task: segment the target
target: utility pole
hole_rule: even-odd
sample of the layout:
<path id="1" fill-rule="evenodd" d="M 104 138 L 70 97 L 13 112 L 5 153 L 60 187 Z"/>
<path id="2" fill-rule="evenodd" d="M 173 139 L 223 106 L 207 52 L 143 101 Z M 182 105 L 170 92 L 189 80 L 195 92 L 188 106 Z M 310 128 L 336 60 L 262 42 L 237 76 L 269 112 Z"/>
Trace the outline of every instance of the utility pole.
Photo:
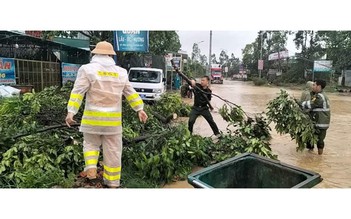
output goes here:
<path id="1" fill-rule="evenodd" d="M 260 45 L 261 49 L 260 47 L 260 60 L 262 60 L 262 32 L 264 31 L 260 31 L 260 43 L 261 41 Z M 259 78 L 261 78 L 261 71 L 262 71 L 260 68 L 259 73 Z"/>
<path id="2" fill-rule="evenodd" d="M 210 36 L 209 51 L 209 64 L 208 71 L 208 75 L 210 75 L 211 71 L 211 61 L 212 47 L 212 31 L 210 31 Z"/>

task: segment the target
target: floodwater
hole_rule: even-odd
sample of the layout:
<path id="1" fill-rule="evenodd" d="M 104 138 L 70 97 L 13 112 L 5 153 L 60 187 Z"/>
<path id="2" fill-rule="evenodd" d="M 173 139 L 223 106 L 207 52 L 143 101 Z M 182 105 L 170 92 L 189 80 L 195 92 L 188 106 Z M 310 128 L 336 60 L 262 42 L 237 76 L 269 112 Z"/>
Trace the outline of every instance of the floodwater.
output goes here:
<path id="1" fill-rule="evenodd" d="M 278 159 L 282 162 L 305 169 L 318 172 L 324 180 L 313 188 L 351 188 L 351 98 L 351 94 L 327 93 L 330 100 L 331 116 L 331 123 L 325 141 L 325 146 L 323 155 L 318 155 L 316 148 L 313 153 L 306 150 L 302 152 L 297 152 L 295 142 L 291 139 L 289 135 L 278 135 L 272 125 L 272 135 L 271 146 L 274 153 L 278 155 Z M 254 86 L 251 82 L 231 81 L 226 80 L 223 85 L 212 85 L 213 93 L 219 95 L 223 98 L 240 105 L 249 115 L 266 111 L 267 102 L 276 97 L 279 92 L 280 88 L 276 87 L 262 87 Z M 214 96 L 211 102 L 215 109 L 212 114 L 220 130 L 225 131 L 227 124 L 215 110 L 219 108 L 225 103 Z M 213 134 L 211 129 L 205 120 L 199 116 L 194 126 L 194 133 L 204 136 L 210 136 Z M 193 188 L 185 180 L 165 185 L 165 188 Z M 294 90 L 286 89 L 289 94 L 299 98 L 302 90 Z M 191 99 L 185 100 L 191 102 Z"/>

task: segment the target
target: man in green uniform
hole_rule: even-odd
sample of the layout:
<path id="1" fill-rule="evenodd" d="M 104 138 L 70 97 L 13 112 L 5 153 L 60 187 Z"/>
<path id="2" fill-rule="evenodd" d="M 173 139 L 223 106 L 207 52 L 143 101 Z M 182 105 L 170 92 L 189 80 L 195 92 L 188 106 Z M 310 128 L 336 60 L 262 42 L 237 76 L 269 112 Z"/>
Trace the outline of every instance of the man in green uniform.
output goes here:
<path id="1" fill-rule="evenodd" d="M 323 154 L 324 144 L 324 140 L 326 136 L 327 129 L 329 128 L 330 120 L 330 106 L 328 98 L 323 91 L 327 83 L 323 80 L 316 80 L 313 86 L 313 90 L 314 94 L 311 98 L 311 100 L 305 101 L 301 104 L 303 109 L 310 109 L 311 117 L 314 122 L 315 120 L 315 125 L 318 136 L 317 146 L 319 155 Z M 314 146 L 312 145 L 308 145 L 307 148 L 313 150 Z"/>
<path id="2" fill-rule="evenodd" d="M 188 128 L 191 133 L 193 132 L 193 126 L 196 120 L 199 115 L 203 116 L 209 124 L 213 132 L 216 137 L 219 137 L 220 133 L 218 128 L 209 110 L 209 106 L 208 106 L 206 98 L 203 95 L 201 91 L 206 92 L 206 96 L 208 100 L 211 100 L 211 95 L 212 91 L 208 88 L 209 82 L 209 77 L 204 75 L 201 79 L 201 83 L 196 83 L 195 80 L 191 80 L 192 84 L 192 87 L 197 87 L 200 89 L 195 89 L 193 90 L 194 94 L 194 104 L 190 113 L 189 117 Z"/>

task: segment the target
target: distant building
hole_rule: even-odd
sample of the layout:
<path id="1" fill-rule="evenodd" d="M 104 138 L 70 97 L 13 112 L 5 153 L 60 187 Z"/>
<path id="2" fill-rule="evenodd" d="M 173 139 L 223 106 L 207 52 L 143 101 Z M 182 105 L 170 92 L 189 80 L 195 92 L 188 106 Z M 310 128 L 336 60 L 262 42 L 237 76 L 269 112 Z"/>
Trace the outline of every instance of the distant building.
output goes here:
<path id="1" fill-rule="evenodd" d="M 63 76 L 61 69 L 64 64 L 78 65 L 88 63 L 90 59 L 89 41 L 77 39 L 55 38 L 49 40 L 43 39 L 42 31 L 0 31 L 0 58 L 7 58 L 15 64 L 11 74 L 5 74 L 5 79 L 14 80 L 16 85 L 33 87 L 35 91 L 39 91 L 49 86 L 62 86 Z"/>
<path id="2" fill-rule="evenodd" d="M 75 39 L 69 39 L 57 37 L 52 40 L 43 39 L 42 31 L 0 31 L 0 57 L 14 58 L 31 60 L 46 61 L 57 61 L 81 64 L 89 62 L 90 50 L 89 45 L 89 41 L 85 40 Z"/>

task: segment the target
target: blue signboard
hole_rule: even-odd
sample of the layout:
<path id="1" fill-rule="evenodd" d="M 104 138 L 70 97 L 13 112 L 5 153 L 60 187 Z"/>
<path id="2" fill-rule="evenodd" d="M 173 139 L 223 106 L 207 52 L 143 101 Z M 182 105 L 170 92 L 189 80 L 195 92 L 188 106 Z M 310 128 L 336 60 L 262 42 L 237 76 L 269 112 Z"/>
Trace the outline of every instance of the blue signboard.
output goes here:
<path id="1" fill-rule="evenodd" d="M 14 85 L 16 84 L 15 69 L 15 63 L 13 58 L 1 58 L 0 56 L 0 84 L 5 84 Z"/>
<path id="2" fill-rule="evenodd" d="M 114 43 L 116 51 L 131 52 L 148 52 L 149 48 L 149 31 L 114 31 Z"/>
<path id="3" fill-rule="evenodd" d="M 316 72 L 331 72 L 332 70 L 332 62 L 333 64 L 332 60 L 317 60 L 319 61 L 314 61 L 313 71 Z"/>
<path id="4" fill-rule="evenodd" d="M 77 64 L 66 63 L 62 62 L 62 84 L 64 84 L 68 81 L 75 81 L 75 80 L 77 76 L 78 69 L 79 69 L 81 65 Z"/>

